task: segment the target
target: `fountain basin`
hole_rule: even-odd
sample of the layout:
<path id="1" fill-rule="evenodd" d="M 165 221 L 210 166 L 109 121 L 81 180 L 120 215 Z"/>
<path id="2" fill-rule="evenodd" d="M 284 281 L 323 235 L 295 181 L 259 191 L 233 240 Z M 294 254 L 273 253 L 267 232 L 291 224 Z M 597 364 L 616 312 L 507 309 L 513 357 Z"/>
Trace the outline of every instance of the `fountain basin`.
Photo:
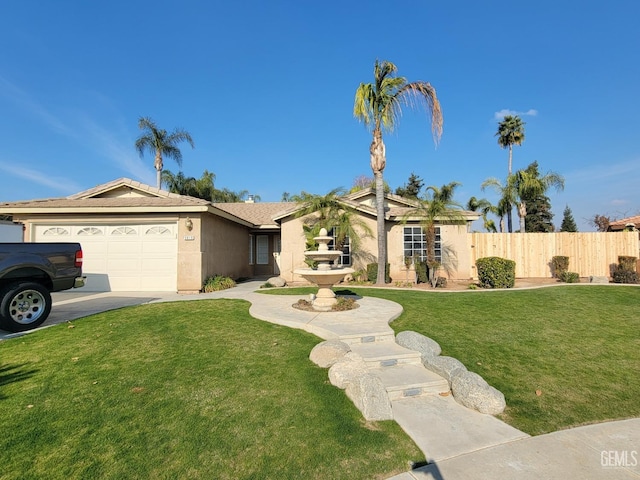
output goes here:
<path id="1" fill-rule="evenodd" d="M 330 311 L 332 307 L 337 301 L 335 294 L 331 289 L 333 285 L 343 280 L 346 275 L 354 272 L 354 268 L 340 268 L 330 269 L 321 269 L 315 270 L 310 268 L 298 269 L 294 270 L 294 273 L 300 275 L 308 281 L 317 285 L 319 289 L 313 302 L 314 309 L 320 311 Z"/>

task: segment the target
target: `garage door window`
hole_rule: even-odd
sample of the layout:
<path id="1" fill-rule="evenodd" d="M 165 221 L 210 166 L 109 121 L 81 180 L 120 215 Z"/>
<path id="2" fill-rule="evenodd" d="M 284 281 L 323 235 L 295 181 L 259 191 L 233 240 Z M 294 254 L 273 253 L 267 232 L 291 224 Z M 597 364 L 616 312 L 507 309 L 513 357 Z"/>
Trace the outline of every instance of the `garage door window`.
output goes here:
<path id="1" fill-rule="evenodd" d="M 144 233 L 147 235 L 151 235 L 166 236 L 171 235 L 171 231 L 164 227 L 156 226 L 151 228 L 150 228 Z"/>
<path id="2" fill-rule="evenodd" d="M 136 235 L 136 230 L 130 227 L 122 226 L 124 227 L 120 227 L 116 228 L 112 231 L 112 235 L 116 236 L 123 235 Z"/>
<path id="3" fill-rule="evenodd" d="M 89 236 L 98 235 L 103 235 L 103 231 L 101 229 L 94 227 L 85 227 L 78 231 L 78 235 L 85 235 Z"/>
<path id="4" fill-rule="evenodd" d="M 43 236 L 64 236 L 69 235 L 69 231 L 63 228 L 59 227 L 51 227 L 53 228 L 49 228 L 43 232 Z"/>

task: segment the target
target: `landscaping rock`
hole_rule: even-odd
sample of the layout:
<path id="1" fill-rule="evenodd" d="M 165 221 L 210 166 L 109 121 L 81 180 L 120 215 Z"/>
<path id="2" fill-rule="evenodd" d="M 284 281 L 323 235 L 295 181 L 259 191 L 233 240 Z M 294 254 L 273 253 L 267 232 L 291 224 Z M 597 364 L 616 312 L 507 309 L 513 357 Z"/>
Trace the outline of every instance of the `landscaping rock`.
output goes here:
<path id="1" fill-rule="evenodd" d="M 270 277 L 267 282 L 275 287 L 282 287 L 286 286 L 286 281 L 284 278 L 280 277 Z"/>
<path id="2" fill-rule="evenodd" d="M 393 415 L 391 405 L 386 389 L 379 378 L 371 374 L 366 374 L 357 378 L 355 382 L 348 384 L 345 391 L 347 395 L 353 402 L 367 420 L 393 420 Z"/>
<path id="3" fill-rule="evenodd" d="M 455 377 L 461 374 L 468 372 L 464 364 L 452 357 L 444 356 L 438 356 L 432 357 L 423 355 L 422 360 L 423 365 L 428 369 L 441 376 L 449 382 L 450 387 L 452 386 L 452 382 Z"/>
<path id="4" fill-rule="evenodd" d="M 396 343 L 406 348 L 419 352 L 424 356 L 428 356 L 432 357 L 440 355 L 441 351 L 441 348 L 439 344 L 433 340 L 421 334 L 414 331 L 402 331 L 396 335 Z"/>
<path id="5" fill-rule="evenodd" d="M 341 389 L 346 389 L 349 384 L 355 383 L 358 378 L 366 374 L 368 370 L 365 362 L 360 356 L 352 352 L 349 352 L 341 358 L 336 361 L 329 369 L 329 379 L 331 384 Z"/>
<path id="6" fill-rule="evenodd" d="M 457 402 L 468 408 L 474 409 L 482 413 L 494 415 L 503 412 L 506 406 L 504 395 L 499 391 L 490 385 L 479 375 L 475 373 L 467 371 L 454 377 L 451 387 L 454 398 Z"/>
<path id="7" fill-rule="evenodd" d="M 608 284 L 609 282 L 609 278 L 605 276 L 591 276 L 589 277 L 589 281 L 590 283 L 603 284 Z"/>
<path id="8" fill-rule="evenodd" d="M 348 344 L 338 340 L 328 340 L 320 343 L 313 348 L 309 357 L 312 362 L 323 368 L 328 368 L 330 367 L 351 350 Z"/>

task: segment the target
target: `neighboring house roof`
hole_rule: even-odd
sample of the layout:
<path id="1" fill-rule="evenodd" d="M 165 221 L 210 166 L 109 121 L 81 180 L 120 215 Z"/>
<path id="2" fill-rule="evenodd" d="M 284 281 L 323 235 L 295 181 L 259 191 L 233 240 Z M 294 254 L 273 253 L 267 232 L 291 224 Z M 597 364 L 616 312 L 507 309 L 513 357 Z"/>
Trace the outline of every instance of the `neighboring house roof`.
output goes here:
<path id="1" fill-rule="evenodd" d="M 618 220 L 611 222 L 608 229 L 614 231 L 619 230 L 623 230 L 630 224 L 634 225 L 636 229 L 640 229 L 640 215 L 636 215 L 638 216 L 634 216 Z"/>

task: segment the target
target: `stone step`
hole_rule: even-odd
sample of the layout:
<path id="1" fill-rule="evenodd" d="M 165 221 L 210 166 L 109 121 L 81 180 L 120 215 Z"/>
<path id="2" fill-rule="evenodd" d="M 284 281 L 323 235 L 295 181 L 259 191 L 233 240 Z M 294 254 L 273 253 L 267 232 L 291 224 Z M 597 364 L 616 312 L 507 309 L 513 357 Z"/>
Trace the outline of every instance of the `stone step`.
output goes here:
<path id="1" fill-rule="evenodd" d="M 414 396 L 437 395 L 449 393 L 449 384 L 445 379 L 437 374 L 426 369 L 421 365 L 406 364 L 390 367 L 380 367 L 370 368 L 370 372 L 377 376 L 382 382 L 386 389 L 391 401 Z"/>
<path id="2" fill-rule="evenodd" d="M 350 345 L 351 350 L 362 357 L 369 367 L 392 367 L 398 365 L 408 364 L 421 365 L 421 357 L 420 353 L 406 348 L 399 345 L 394 341 L 381 341 L 379 342 L 358 343 Z"/>
<path id="3" fill-rule="evenodd" d="M 391 330 L 387 329 L 379 332 L 361 333 L 350 335 L 341 335 L 340 340 L 349 345 L 360 344 L 364 344 L 382 342 L 395 342 L 395 333 Z"/>

